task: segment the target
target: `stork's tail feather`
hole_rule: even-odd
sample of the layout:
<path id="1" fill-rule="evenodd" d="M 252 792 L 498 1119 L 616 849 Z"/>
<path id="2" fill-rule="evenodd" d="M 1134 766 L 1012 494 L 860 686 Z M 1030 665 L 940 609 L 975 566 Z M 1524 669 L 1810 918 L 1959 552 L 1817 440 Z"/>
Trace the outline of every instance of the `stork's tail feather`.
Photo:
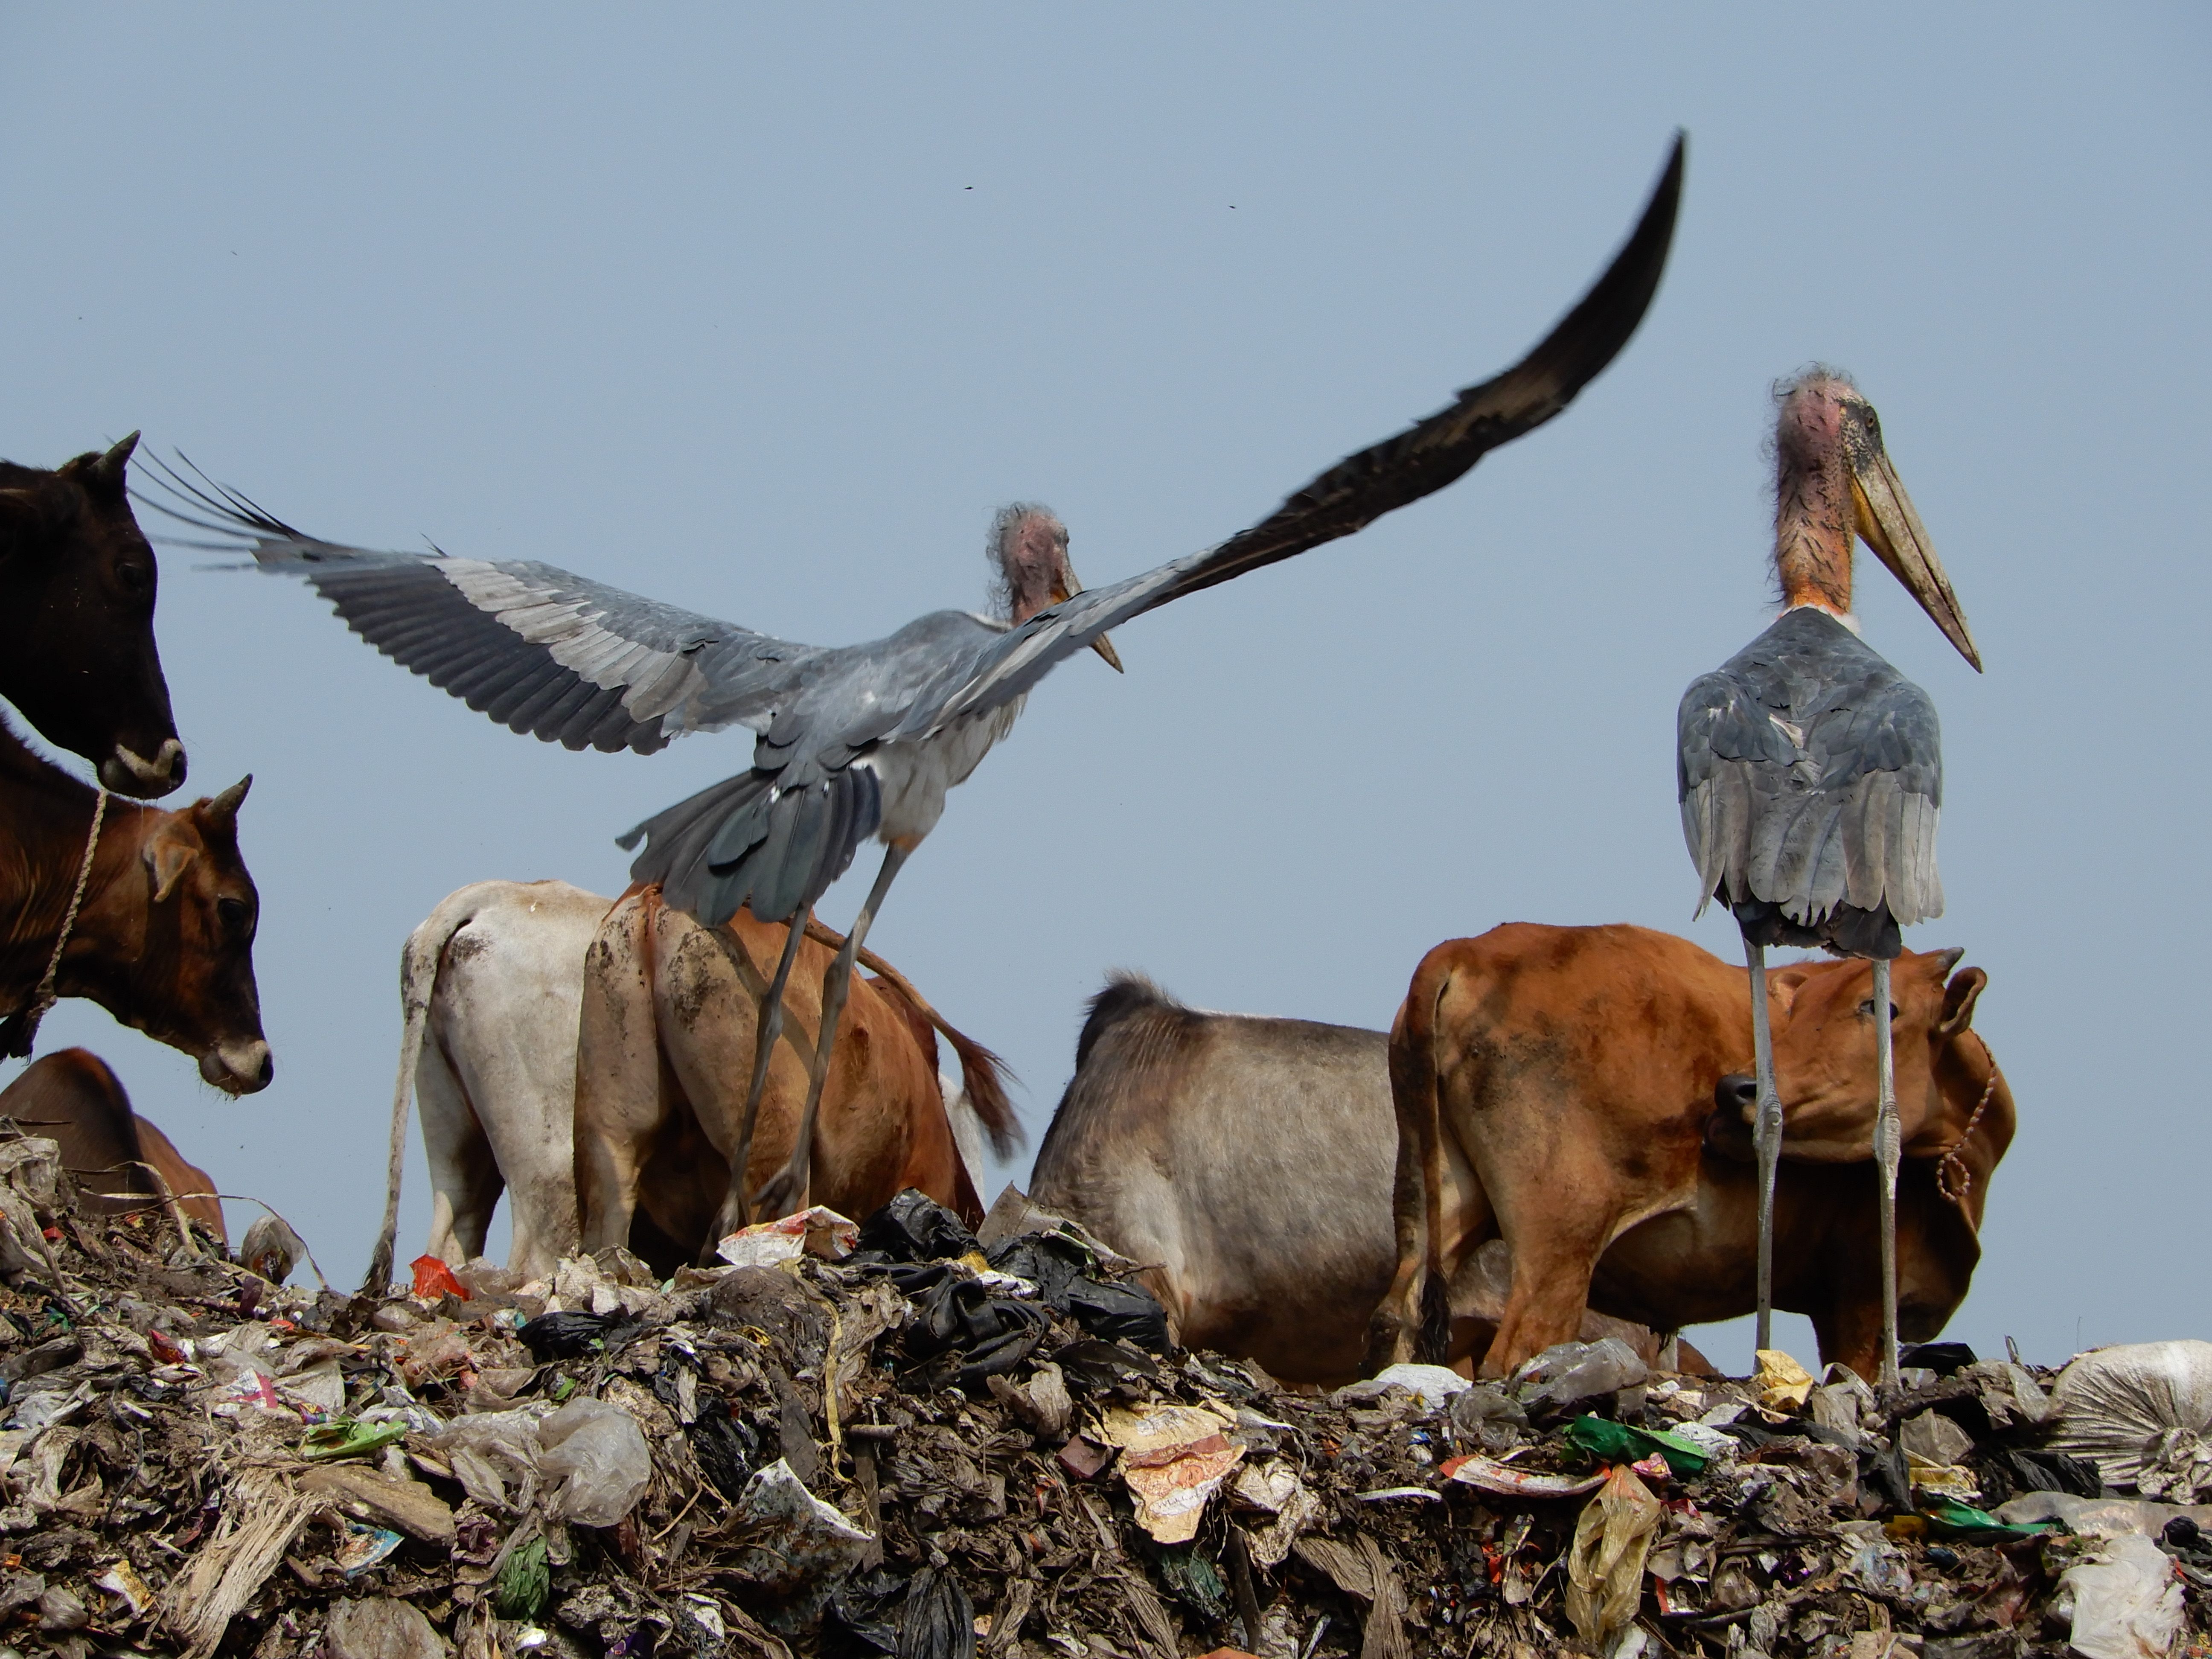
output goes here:
<path id="1" fill-rule="evenodd" d="M 720 926 L 744 907 L 763 920 L 781 921 L 808 909 L 848 867 L 857 849 L 874 831 L 880 818 L 880 792 L 872 770 L 855 765 L 835 772 L 804 788 L 780 788 L 778 775 L 756 769 L 714 785 L 636 826 L 617 841 L 625 849 L 647 842 L 630 868 L 634 882 L 660 884 L 666 900 L 709 926 Z"/>
<path id="2" fill-rule="evenodd" d="M 907 1002 L 946 1040 L 960 1062 L 967 1100 L 988 1133 L 994 1154 L 1001 1160 L 1010 1158 L 1025 1137 L 1004 1085 L 1012 1073 L 1002 1058 L 952 1026 L 899 971 L 864 946 L 857 954 L 859 963 Z M 846 939 L 810 915 L 805 924 L 808 937 L 833 949 L 842 949 Z"/>

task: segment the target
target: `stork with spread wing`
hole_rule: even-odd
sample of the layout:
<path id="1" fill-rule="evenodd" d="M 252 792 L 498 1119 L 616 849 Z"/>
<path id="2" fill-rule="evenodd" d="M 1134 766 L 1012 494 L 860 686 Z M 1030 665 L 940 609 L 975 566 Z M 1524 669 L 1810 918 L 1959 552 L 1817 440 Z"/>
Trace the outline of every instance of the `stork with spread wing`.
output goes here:
<path id="1" fill-rule="evenodd" d="M 1018 503 L 997 514 L 991 545 L 1001 575 L 1000 615 L 933 611 L 879 641 L 832 649 L 794 643 L 641 598 L 540 563 L 373 551 L 303 535 L 229 489 L 173 479 L 191 498 L 180 516 L 248 549 L 264 569 L 305 577 L 365 641 L 511 728 L 577 749 L 656 750 L 678 734 L 742 726 L 757 733 L 749 769 L 649 818 L 620 839 L 626 848 L 644 842 L 631 873 L 711 926 L 746 908 L 764 922 L 800 919 L 872 836 L 887 848 L 873 886 L 829 974 L 810 1093 L 792 1158 L 750 1202 L 744 1188 L 752 1124 L 781 1015 L 781 993 L 804 929 L 795 926 L 762 1010 L 751 1090 L 717 1237 L 749 1219 L 805 1205 L 808 1154 L 825 1068 L 854 957 L 896 872 L 941 816 L 946 795 L 1008 732 L 1030 689 L 1062 659 L 1090 648 L 1119 668 L 1108 631 L 1158 606 L 1334 540 L 1452 483 L 1486 454 L 1553 418 L 1623 349 L 1653 299 L 1672 239 L 1684 164 L 1680 137 L 1638 226 L 1604 276 L 1522 361 L 1395 436 L 1340 462 L 1289 498 L 1273 514 L 1229 539 L 1110 586 L 1085 591 L 1071 568 L 1066 529 L 1044 507 Z"/>

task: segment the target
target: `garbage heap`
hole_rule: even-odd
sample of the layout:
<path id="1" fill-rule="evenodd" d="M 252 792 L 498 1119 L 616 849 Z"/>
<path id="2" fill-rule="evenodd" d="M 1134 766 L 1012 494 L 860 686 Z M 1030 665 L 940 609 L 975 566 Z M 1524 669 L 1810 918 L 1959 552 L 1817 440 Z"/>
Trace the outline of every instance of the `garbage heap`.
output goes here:
<path id="1" fill-rule="evenodd" d="M 173 1212 L 96 1218 L 73 1209 L 48 1141 L 0 1142 L 0 1651 L 398 1659 L 513 1656 L 896 1655 L 912 1659 L 1170 1659 L 1231 1647 L 1278 1659 L 1392 1659 L 1413 1654 L 1987 1655 L 2207 1652 L 2212 1571 L 2199 1490 L 2212 1485 L 2212 1344 L 2171 1344 L 2084 1356 L 2062 1376 L 1947 1347 L 1916 1351 L 1903 1396 L 1886 1403 L 1848 1372 L 1816 1381 L 1778 1353 L 1749 1381 L 1653 1372 L 1618 1339 L 1550 1350 L 1505 1385 L 1410 1366 L 1326 1395 L 1281 1388 L 1249 1364 L 1171 1347 L 1159 1308 L 1105 1251 L 1008 1192 L 978 1235 L 915 1193 L 858 1225 L 819 1210 L 726 1240 L 732 1265 L 660 1281 L 623 1250 L 563 1261 L 546 1281 L 422 1261 L 413 1291 L 378 1298 L 283 1289 L 179 1231 Z"/>

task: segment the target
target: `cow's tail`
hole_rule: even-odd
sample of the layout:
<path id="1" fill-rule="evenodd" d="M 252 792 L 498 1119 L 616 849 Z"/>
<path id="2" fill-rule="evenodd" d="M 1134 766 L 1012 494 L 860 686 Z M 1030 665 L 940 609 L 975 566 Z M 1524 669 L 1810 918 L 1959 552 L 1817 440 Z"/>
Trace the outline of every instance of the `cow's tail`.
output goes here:
<path id="1" fill-rule="evenodd" d="M 1436 1049 L 1439 1009 L 1451 983 L 1451 964 L 1434 953 L 1417 969 L 1392 1034 L 1389 1053 L 1393 1100 L 1398 1122 L 1399 1147 L 1394 1185 L 1393 1213 L 1399 1261 L 1392 1287 L 1370 1332 L 1370 1359 L 1382 1363 L 1407 1359 L 1443 1364 L 1451 1343 L 1449 1300 L 1442 1257 L 1443 1133 Z"/>
<path id="2" fill-rule="evenodd" d="M 400 981 L 403 1016 L 403 1036 L 392 1111 L 388 1158 L 386 1204 L 380 1232 L 362 1285 L 362 1293 L 380 1297 L 388 1292 L 393 1273 L 398 1208 L 408 1123 L 414 1084 L 441 959 L 453 934 L 474 918 L 481 896 L 481 883 L 450 894 L 411 934 L 403 947 Z"/>
<path id="3" fill-rule="evenodd" d="M 929 1004 L 902 974 L 864 946 L 858 953 L 859 963 L 904 1000 L 946 1040 L 960 1062 L 967 1104 L 981 1124 L 994 1155 L 1002 1159 L 1009 1158 L 1024 1137 L 1005 1085 L 1009 1071 L 1001 1058 L 955 1028 Z M 835 950 L 842 948 L 845 938 L 809 915 L 806 923 L 808 937 Z"/>

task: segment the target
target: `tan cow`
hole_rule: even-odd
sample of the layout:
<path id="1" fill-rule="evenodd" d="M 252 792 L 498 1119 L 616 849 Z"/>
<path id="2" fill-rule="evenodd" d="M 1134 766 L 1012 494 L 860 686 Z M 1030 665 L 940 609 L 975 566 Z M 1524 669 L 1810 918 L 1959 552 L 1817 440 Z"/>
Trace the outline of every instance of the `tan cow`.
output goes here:
<path id="1" fill-rule="evenodd" d="M 655 893 L 613 901 L 559 881 L 492 881 L 477 883 L 450 894 L 412 933 L 402 955 L 403 1040 L 392 1110 L 386 1213 L 366 1282 L 380 1287 L 391 1278 L 408 1109 L 418 1103 L 433 1194 L 428 1253 L 456 1265 L 481 1253 L 495 1205 L 506 1194 L 514 1227 L 509 1267 L 530 1277 L 544 1273 L 579 1240 L 577 1090 L 580 1071 L 605 1087 L 640 1083 L 616 1055 L 657 1066 L 659 1048 L 688 1077 L 712 1066 L 710 973 L 690 972 L 674 1006 L 627 1006 L 624 988 L 596 976 L 618 962 L 658 967 L 659 939 L 642 958 L 622 932 L 659 908 Z M 901 1133 L 923 1154 L 901 1173 L 939 1200 L 981 1217 L 969 1176 L 933 1154 L 963 1131 L 980 1157 L 979 1119 L 986 1133 L 1012 1122 L 992 1055 L 949 1028 L 888 965 L 865 951 L 863 963 L 890 979 L 855 979 L 854 998 L 872 1011 L 858 1043 L 897 1059 L 898 1108 L 919 1121 Z M 699 1252 L 704 1224 L 674 1244 L 664 1230 L 692 1225 L 688 1196 L 702 1178 L 692 1158 L 718 1159 L 681 1099 L 672 1099 L 652 1146 L 670 1195 L 648 1188 L 629 1243 L 664 1271 Z M 817 1137 L 816 1156 L 830 1178 L 846 1168 L 848 1090 Z M 600 1017 L 601 1045 L 592 1058 L 579 1053 L 588 960 L 596 965 L 590 999 Z M 939 1076 L 934 1020 L 965 1066 L 965 1090 Z M 659 931 L 699 946 L 698 928 L 671 919 Z M 832 949 L 842 941 L 809 918 L 813 950 Z M 745 1086 L 742 1074 L 710 1079 L 709 1093 Z M 926 1093 L 905 1090 L 917 1069 L 931 1080 Z M 787 1006 L 798 1015 L 805 993 L 793 989 Z M 620 1030 L 611 1048 L 604 1036 L 611 1017 Z M 632 1036 L 650 1048 L 623 1047 Z"/>
<path id="2" fill-rule="evenodd" d="M 1391 1035 L 1390 1071 L 1400 1133 L 1394 1206 L 1399 1267 L 1376 1319 L 1375 1360 L 1406 1358 L 1447 1346 L 1444 1288 L 1486 1238 L 1502 1237 L 1511 1250 L 1512 1288 L 1481 1371 L 1501 1376 L 1551 1344 L 1574 1337 L 1586 1305 L 1668 1328 L 1749 1310 L 1756 1195 L 1739 1128 L 1750 1109 L 1749 989 L 1740 969 L 1677 938 L 1632 926 L 1573 928 L 1514 924 L 1436 947 L 1420 963 Z M 1778 1188 L 1776 1304 L 1813 1315 L 1824 1355 L 1874 1376 L 1880 1326 L 1872 1166 L 1874 1012 L 1868 963 L 1846 960 L 1785 966 L 1768 973 L 1777 1078 L 1785 1109 L 1784 1183 Z M 1978 968 L 1948 977 L 1959 951 L 1900 956 L 1892 969 L 1896 1080 L 1908 1165 L 1923 1163 L 1900 1194 L 1900 1250 L 1923 1258 L 1900 1273 L 1900 1318 L 1907 1337 L 1932 1335 L 1966 1293 L 1986 1178 L 2013 1133 L 2013 1100 L 1969 1020 L 1986 977 Z M 1963 1229 L 1947 1215 L 1929 1164 L 1955 1148 L 1972 1182 Z"/>
<path id="3" fill-rule="evenodd" d="M 787 929 L 741 911 L 722 928 L 706 928 L 649 888 L 626 895 L 605 916 L 587 954 L 575 1074 L 576 1188 L 584 1248 L 627 1243 L 640 1210 L 677 1249 L 696 1255 L 712 1246 L 754 1058 L 757 1008 L 784 947 Z M 915 1012 L 945 1036 L 961 1060 L 968 1102 L 1001 1158 L 1012 1150 L 1019 1133 L 996 1058 L 945 1023 L 902 977 L 869 956 L 888 983 L 853 981 L 824 1087 L 811 1152 L 811 1202 L 861 1218 L 911 1185 L 980 1221 L 981 1207 L 954 1139 L 934 1055 L 915 1040 Z M 750 1152 L 748 1186 L 755 1189 L 788 1160 L 805 1101 L 820 1009 L 819 989 L 838 939 L 811 922 L 786 992 L 784 1028 L 771 1060 Z"/>

